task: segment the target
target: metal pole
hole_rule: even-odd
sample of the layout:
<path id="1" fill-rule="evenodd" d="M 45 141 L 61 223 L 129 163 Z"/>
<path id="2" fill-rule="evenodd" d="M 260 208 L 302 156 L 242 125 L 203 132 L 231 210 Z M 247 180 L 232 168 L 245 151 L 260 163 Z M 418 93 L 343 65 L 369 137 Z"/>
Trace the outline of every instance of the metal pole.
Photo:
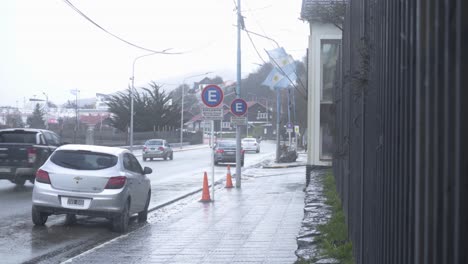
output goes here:
<path id="1" fill-rule="evenodd" d="M 183 128 L 184 110 L 184 103 L 185 85 L 185 79 L 184 82 L 182 85 L 182 93 L 181 108 L 181 112 L 180 129 L 180 149 L 184 148 L 183 147 Z"/>
<path id="2" fill-rule="evenodd" d="M 277 87 L 276 91 L 277 95 L 277 106 L 276 125 L 276 139 L 277 143 L 276 150 L 276 162 L 279 162 L 280 156 L 280 119 L 281 109 L 280 105 L 281 99 L 280 91 Z"/>
<path id="3" fill-rule="evenodd" d="M 134 99 L 133 101 L 134 93 L 134 68 L 135 62 L 133 65 L 132 82 L 132 86 L 130 94 L 131 99 L 130 110 L 130 147 L 130 151 L 133 152 L 133 139 L 134 121 Z"/>
<path id="4" fill-rule="evenodd" d="M 46 129 L 49 129 L 48 120 L 48 109 L 49 111 L 48 104 L 48 97 L 46 93 L 44 91 L 43 94 L 44 94 L 46 98 L 45 111 L 46 111 L 45 116 L 45 120 L 46 118 L 45 123 Z"/>
<path id="5" fill-rule="evenodd" d="M 241 0 L 238 0 L 237 3 L 237 77 L 236 94 L 236 98 L 241 98 L 241 40 L 241 27 L 242 23 L 241 8 Z M 238 124 L 236 127 L 236 188 L 240 188 L 241 186 L 241 139 L 240 135 L 241 131 L 241 128 Z"/>
<path id="6" fill-rule="evenodd" d="M 212 190 L 211 198 L 213 202 L 215 199 L 215 184 L 214 177 L 215 173 L 214 166 L 214 149 L 212 146 L 211 153 L 211 162 L 212 172 L 211 176 Z M 211 138 L 212 143 L 214 139 L 214 120 L 211 120 L 211 134 L 210 136 Z"/>
<path id="7" fill-rule="evenodd" d="M 290 105 L 291 105 L 290 98 L 290 94 L 291 90 L 288 88 L 287 98 L 288 106 L 287 108 L 288 112 L 288 127 L 291 122 Z M 288 131 L 288 141 L 290 147 L 291 145 L 291 133 L 292 132 Z M 288 128 L 289 130 L 289 127 Z"/>

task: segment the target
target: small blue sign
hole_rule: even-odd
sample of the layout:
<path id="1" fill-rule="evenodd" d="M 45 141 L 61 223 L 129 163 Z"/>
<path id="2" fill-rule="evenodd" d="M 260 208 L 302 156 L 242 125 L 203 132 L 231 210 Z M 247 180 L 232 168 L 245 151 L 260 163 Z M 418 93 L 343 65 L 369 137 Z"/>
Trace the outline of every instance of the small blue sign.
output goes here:
<path id="1" fill-rule="evenodd" d="M 223 101 L 224 96 L 222 90 L 219 86 L 215 85 L 207 85 L 203 90 L 201 94 L 202 100 L 204 104 L 208 107 L 216 107 L 220 105 Z"/>
<path id="2" fill-rule="evenodd" d="M 289 122 L 287 124 L 287 128 L 290 129 L 294 128 L 293 127 L 293 124 Z"/>
<path id="3" fill-rule="evenodd" d="M 231 111 L 234 115 L 239 116 L 243 116 L 247 111 L 248 106 L 245 100 L 238 98 L 234 100 L 233 100 L 231 104 Z"/>

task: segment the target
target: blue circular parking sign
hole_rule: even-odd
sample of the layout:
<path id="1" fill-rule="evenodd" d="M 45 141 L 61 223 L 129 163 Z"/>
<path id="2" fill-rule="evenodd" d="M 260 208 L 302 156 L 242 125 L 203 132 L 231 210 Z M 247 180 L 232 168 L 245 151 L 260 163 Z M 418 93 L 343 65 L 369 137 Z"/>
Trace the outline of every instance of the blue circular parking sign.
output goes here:
<path id="1" fill-rule="evenodd" d="M 247 111 L 247 104 L 245 100 L 238 98 L 234 100 L 233 100 L 231 104 L 231 111 L 234 115 L 239 116 L 243 116 Z"/>
<path id="2" fill-rule="evenodd" d="M 202 100 L 204 104 L 208 107 L 216 107 L 220 105 L 223 101 L 223 97 L 224 97 L 222 89 L 219 86 L 215 85 L 207 85 L 203 90 L 201 94 Z"/>

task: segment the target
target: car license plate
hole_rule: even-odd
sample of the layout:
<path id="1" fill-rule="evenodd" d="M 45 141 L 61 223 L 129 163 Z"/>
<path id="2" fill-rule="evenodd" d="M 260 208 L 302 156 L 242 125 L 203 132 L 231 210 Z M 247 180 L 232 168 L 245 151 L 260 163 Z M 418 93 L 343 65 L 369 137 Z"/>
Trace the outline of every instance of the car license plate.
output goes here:
<path id="1" fill-rule="evenodd" d="M 84 206 L 84 200 L 82 199 L 68 198 L 67 204 L 69 205 L 80 206 Z"/>
<path id="2" fill-rule="evenodd" d="M 5 167 L 0 167 L 0 173 L 10 173 L 11 172 L 11 168 Z"/>
<path id="3" fill-rule="evenodd" d="M 227 155 L 234 155 L 236 153 L 234 152 L 226 152 Z"/>

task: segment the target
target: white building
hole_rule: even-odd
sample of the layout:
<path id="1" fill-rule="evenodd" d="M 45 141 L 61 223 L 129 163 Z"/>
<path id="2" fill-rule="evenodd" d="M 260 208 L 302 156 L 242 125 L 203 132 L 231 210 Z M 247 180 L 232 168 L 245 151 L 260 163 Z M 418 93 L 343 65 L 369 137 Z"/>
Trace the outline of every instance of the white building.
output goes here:
<path id="1" fill-rule="evenodd" d="M 323 20 L 320 16 L 321 10 L 329 10 L 330 6 L 332 2 L 341 2 L 342 5 L 346 1 L 303 0 L 301 14 L 302 19 L 308 21 L 310 26 L 310 31 L 308 47 L 308 126 L 307 134 L 308 165 L 330 166 L 332 162 L 333 148 L 333 143 L 332 130 L 334 121 L 332 112 L 333 104 L 333 88 L 336 76 L 336 69 L 338 61 L 339 51 L 341 47 L 342 31 L 339 26 Z"/>

